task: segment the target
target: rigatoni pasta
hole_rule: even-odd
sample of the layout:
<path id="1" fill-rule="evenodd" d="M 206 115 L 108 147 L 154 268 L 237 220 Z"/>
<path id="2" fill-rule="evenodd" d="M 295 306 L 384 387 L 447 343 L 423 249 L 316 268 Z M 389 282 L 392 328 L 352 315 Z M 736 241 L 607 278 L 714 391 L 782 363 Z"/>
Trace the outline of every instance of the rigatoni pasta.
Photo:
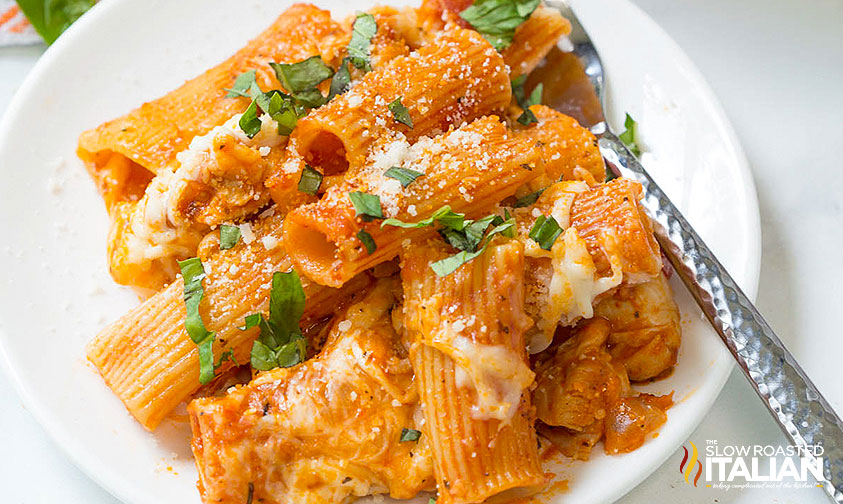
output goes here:
<path id="1" fill-rule="evenodd" d="M 601 440 L 608 455 L 637 449 L 666 420 L 672 397 L 636 393 L 633 383 L 668 373 L 676 363 L 681 336 L 678 310 L 664 276 L 657 242 L 640 204 L 641 186 L 627 179 L 608 180 L 595 136 L 571 117 L 541 105 L 542 62 L 571 26 L 558 12 L 536 0 L 425 0 L 420 8 L 375 7 L 335 23 L 328 12 L 302 3 L 290 7 L 270 28 L 233 57 L 162 98 L 81 135 L 79 152 L 100 188 L 110 216 L 109 263 L 114 280 L 138 288 L 148 299 L 101 331 L 87 346 L 88 359 L 138 422 L 151 432 L 186 402 L 200 495 L 204 504 L 345 503 L 370 494 L 410 499 L 428 491 L 442 504 L 519 500 L 545 488 L 550 477 L 542 468 L 547 439 L 568 457 L 584 460 Z"/>
<path id="2" fill-rule="evenodd" d="M 198 390 L 199 359 L 196 347 L 185 333 L 185 308 L 181 300 L 183 296 L 183 280 L 179 279 L 103 330 L 88 345 L 87 354 L 106 382 L 136 419 L 146 428 L 152 430 L 178 405 Z M 224 370 L 235 362 L 247 362 L 256 329 L 245 331 L 238 329 L 250 313 L 265 312 L 273 272 L 290 270 L 291 266 L 280 232 L 281 217 L 271 216 L 247 233 L 254 233 L 249 243 L 242 242 L 232 249 L 223 251 L 213 244 L 205 244 L 205 249 L 215 251 L 203 259 L 210 273 L 206 285 L 207 307 L 204 314 L 210 328 L 218 333 L 217 355 L 230 348 L 233 352 L 234 361 L 221 363 Z M 345 284 L 340 291 L 305 282 L 304 288 L 308 299 L 305 320 L 314 321 L 331 314 L 344 301 L 368 285 L 369 279 L 366 275 Z"/>
<path id="3" fill-rule="evenodd" d="M 290 245 L 291 257 L 297 267 L 312 279 L 325 285 L 338 286 L 359 272 L 391 259 L 398 254 L 402 241 L 415 235 L 432 234 L 432 228 L 406 229 L 393 226 L 383 226 L 377 221 L 367 223 L 358 217 L 349 193 L 362 191 L 376 195 L 384 217 L 392 217 L 407 221 L 428 217 L 441 206 L 449 204 L 453 210 L 475 216 L 490 212 L 501 200 L 515 193 L 516 189 L 543 173 L 543 165 L 533 141 L 514 136 L 496 116 L 487 116 L 437 137 L 418 142 L 411 147 L 405 143 L 389 144 L 383 154 L 390 160 L 385 163 L 376 161 L 370 165 L 349 175 L 346 183 L 327 192 L 319 202 L 302 206 L 291 212 L 284 224 L 285 239 Z M 405 188 L 398 182 L 383 175 L 393 162 L 423 174 Z M 358 237 L 361 229 L 370 235 L 377 247 L 369 252 Z M 400 158 L 391 153 L 399 149 L 404 155 Z"/>
<path id="4" fill-rule="evenodd" d="M 523 310 L 523 246 L 514 239 L 500 243 L 496 242 L 479 258 L 445 277 L 438 277 L 429 266 L 447 254 L 445 246 L 417 241 L 408 245 L 403 256 L 402 277 L 404 288 L 403 325 L 411 345 L 411 355 L 426 424 L 424 431 L 430 438 L 441 502 L 479 503 L 506 491 L 513 496 L 526 495 L 538 489 L 545 481 L 538 454 L 528 390 L 534 379 L 525 350 L 524 332 L 532 323 Z"/>
<path id="5" fill-rule="evenodd" d="M 403 138 L 411 142 L 429 133 L 446 131 L 449 127 L 502 109 L 509 103 L 511 95 L 509 80 L 502 57 L 475 32 L 454 27 L 436 34 L 433 40 L 408 56 L 397 57 L 382 68 L 367 74 L 353 89 L 328 105 L 301 121 L 293 137 L 294 146 L 306 163 L 318 168 L 325 174 L 334 174 L 364 163 L 374 144 Z M 396 121 L 390 105 L 398 99 L 411 118 L 410 125 Z"/>

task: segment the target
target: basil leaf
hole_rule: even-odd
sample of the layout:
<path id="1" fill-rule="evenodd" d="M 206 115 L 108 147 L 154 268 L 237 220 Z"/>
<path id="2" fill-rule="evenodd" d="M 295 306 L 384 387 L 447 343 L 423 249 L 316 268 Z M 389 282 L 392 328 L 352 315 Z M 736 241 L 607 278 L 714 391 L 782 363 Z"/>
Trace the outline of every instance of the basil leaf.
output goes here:
<path id="1" fill-rule="evenodd" d="M 321 185 L 324 176 L 318 171 L 314 169 L 309 165 L 306 164 L 298 183 L 298 191 L 311 195 L 316 195 Z"/>
<path id="2" fill-rule="evenodd" d="M 379 196 L 357 191 L 348 193 L 348 195 L 354 206 L 356 212 L 356 216 L 362 216 L 362 218 L 365 222 L 369 222 L 375 219 L 383 219 L 384 217 Z"/>
<path id="3" fill-rule="evenodd" d="M 418 441 L 421 436 L 421 431 L 413 429 L 403 428 L 400 437 L 399 442 L 405 442 Z"/>
<path id="4" fill-rule="evenodd" d="M 625 131 L 617 136 L 629 149 L 636 157 L 640 156 L 641 152 L 637 142 L 638 133 L 637 132 L 638 126 L 636 121 L 627 113 L 626 113 L 624 125 Z"/>
<path id="5" fill-rule="evenodd" d="M 262 123 L 257 114 L 258 108 L 254 98 L 250 104 L 240 117 L 238 124 L 242 131 L 251 139 L 261 131 Z"/>
<path id="6" fill-rule="evenodd" d="M 546 187 L 532 193 L 523 196 L 516 199 L 513 208 L 520 208 L 527 207 L 535 203 L 537 200 L 546 189 Z"/>
<path id="7" fill-rule="evenodd" d="M 327 99 L 318 89 L 314 88 L 295 93 L 293 96 L 297 104 L 306 108 L 317 108 L 327 103 Z"/>
<path id="8" fill-rule="evenodd" d="M 452 211 L 450 205 L 444 205 L 434 212 L 429 218 L 413 223 L 404 222 L 395 218 L 386 219 L 381 225 L 382 228 L 388 225 L 407 229 L 414 228 L 416 229 L 433 225 L 436 221 L 444 226 L 444 227 L 457 230 L 462 230 L 464 226 L 464 214 L 456 213 Z"/>
<path id="9" fill-rule="evenodd" d="M 386 176 L 398 180 L 404 188 L 406 187 L 417 178 L 424 175 L 424 173 L 400 167 L 395 166 L 388 169 L 384 174 Z"/>
<path id="10" fill-rule="evenodd" d="M 40 0 L 18 0 L 17 4 L 38 33 L 47 44 L 51 44 L 75 21 L 95 4 L 97 0 L 54 0 L 50 1 Z"/>
<path id="11" fill-rule="evenodd" d="M 245 325 L 237 328 L 244 331 L 261 324 L 260 323 L 262 319 L 262 314 L 258 313 L 254 313 L 245 317 Z"/>
<path id="12" fill-rule="evenodd" d="M 464 232 L 470 246 L 470 249 L 460 249 L 465 250 L 474 251 L 481 241 L 486 231 L 491 223 L 495 219 L 496 215 L 490 215 L 465 225 Z"/>
<path id="13" fill-rule="evenodd" d="M 249 70 L 238 75 L 232 88 L 222 88 L 229 92 L 224 96 L 228 98 L 233 97 L 251 97 L 249 93 L 248 93 L 252 86 L 252 84 L 256 84 L 256 70 Z"/>
<path id="14" fill-rule="evenodd" d="M 388 105 L 388 108 L 392 113 L 395 120 L 396 121 L 405 125 L 413 129 L 413 122 L 408 109 L 401 103 L 402 97 L 399 97 Z"/>
<path id="15" fill-rule="evenodd" d="M 487 234 L 482 247 L 474 252 L 462 251 L 456 254 L 430 264 L 431 268 L 437 276 L 446 276 L 452 273 L 464 264 L 478 257 L 485 251 L 493 237 L 498 234 L 511 236 L 511 232 L 515 225 L 514 219 L 511 218 L 496 226 Z"/>
<path id="16" fill-rule="evenodd" d="M 525 103 L 525 94 L 524 85 L 528 76 L 527 74 L 524 74 L 511 80 L 512 94 L 519 106 L 523 107 L 523 103 Z"/>
<path id="17" fill-rule="evenodd" d="M 532 13 L 540 5 L 540 0 L 475 0 L 473 4 L 461 12 L 460 16 L 466 21 L 492 45 L 498 52 L 511 44 L 516 30 Z"/>
<path id="18" fill-rule="evenodd" d="M 239 364 L 234 357 L 233 349 L 229 348 L 229 349 L 223 352 L 220 356 L 219 360 L 214 365 L 214 372 L 223 365 L 224 361 L 230 360 L 235 366 L 239 366 Z"/>
<path id="19" fill-rule="evenodd" d="M 375 19 L 371 14 L 365 13 L 361 13 L 357 15 L 352 27 L 352 36 L 347 48 L 350 61 L 356 68 L 361 69 L 367 72 L 371 71 L 370 52 L 371 41 L 377 31 L 377 25 Z"/>
<path id="20" fill-rule="evenodd" d="M 357 238 L 363 243 L 367 251 L 367 253 L 371 255 L 377 248 L 376 244 L 372 236 L 365 230 L 361 229 L 357 234 Z"/>
<path id="21" fill-rule="evenodd" d="M 233 248 L 239 240 L 241 235 L 240 229 L 238 226 L 223 224 L 220 227 L 220 250 L 227 250 Z"/>
<path id="22" fill-rule="evenodd" d="M 207 330 L 204 324 L 199 310 L 201 301 L 204 296 L 204 288 L 202 282 L 206 275 L 202 262 L 197 256 L 178 263 L 184 282 L 184 299 L 186 311 L 185 328 L 192 341 L 197 345 L 199 353 L 200 371 L 199 380 L 201 384 L 206 384 L 214 379 L 214 366 L 213 345 L 215 334 Z"/>
<path id="23" fill-rule="evenodd" d="M 301 334 L 300 321 L 304 311 L 305 295 L 298 274 L 293 270 L 287 273 L 273 273 L 269 304 L 269 319 L 258 313 L 246 317 L 246 324 L 242 329 L 259 326 L 260 334 L 253 344 L 250 361 L 253 368 L 264 371 L 279 367 L 289 367 L 303 361 L 306 356 L 306 342 Z"/>
<path id="24" fill-rule="evenodd" d="M 325 80 L 333 76 L 334 72 L 329 66 L 322 61 L 321 56 L 316 55 L 302 61 L 290 64 L 282 64 L 271 62 L 270 65 L 273 69 L 279 81 L 287 91 L 294 95 L 312 89 Z"/>
<path id="25" fill-rule="evenodd" d="M 539 83 L 534 89 L 528 98 L 519 103 L 523 110 L 522 114 L 516 119 L 519 123 L 526 126 L 527 125 L 539 122 L 534 113 L 528 108 L 533 105 L 540 104 L 543 90 L 543 84 Z"/>
<path id="26" fill-rule="evenodd" d="M 344 58 L 341 63 L 339 68 L 332 78 L 329 94 L 327 100 L 330 101 L 336 96 L 347 92 L 350 88 L 351 77 L 349 67 L 349 58 Z"/>
<path id="27" fill-rule="evenodd" d="M 537 218 L 529 233 L 529 237 L 539 244 L 540 248 L 550 251 L 555 241 L 563 231 L 553 216 L 549 217 L 543 215 Z"/>

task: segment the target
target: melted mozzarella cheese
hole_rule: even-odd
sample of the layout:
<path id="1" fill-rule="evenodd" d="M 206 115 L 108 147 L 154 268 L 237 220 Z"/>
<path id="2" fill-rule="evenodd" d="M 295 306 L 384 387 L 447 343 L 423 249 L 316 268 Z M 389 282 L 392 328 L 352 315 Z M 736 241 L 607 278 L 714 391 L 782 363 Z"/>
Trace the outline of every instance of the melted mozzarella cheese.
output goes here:
<path id="1" fill-rule="evenodd" d="M 165 168 L 156 176 L 146 189 L 144 196 L 139 203 L 139 211 L 134 212 L 130 224 L 131 234 L 129 238 L 129 257 L 134 262 L 150 261 L 164 257 L 175 257 L 191 255 L 198 242 L 197 234 L 187 229 L 191 224 L 181 215 L 178 205 L 179 197 L 191 182 L 207 183 L 211 177 L 211 166 L 217 162 L 213 146 L 216 138 L 220 136 L 233 136 L 245 145 L 262 149 L 277 147 L 287 138 L 278 134 L 277 123 L 267 113 L 261 116 L 261 129 L 251 140 L 239 126 L 240 114 L 236 114 L 220 126 L 215 127 L 207 133 L 193 138 L 187 149 L 177 154 L 178 167 L 175 171 Z"/>
<path id="2" fill-rule="evenodd" d="M 523 392 L 534 382 L 535 374 L 516 352 L 502 345 L 490 345 L 478 343 L 464 336 L 457 335 L 446 345 L 435 346 L 455 360 L 455 381 L 458 387 L 467 388 L 471 387 L 476 391 L 477 399 L 471 410 L 472 417 L 480 420 L 495 419 L 507 423 L 517 411 Z"/>

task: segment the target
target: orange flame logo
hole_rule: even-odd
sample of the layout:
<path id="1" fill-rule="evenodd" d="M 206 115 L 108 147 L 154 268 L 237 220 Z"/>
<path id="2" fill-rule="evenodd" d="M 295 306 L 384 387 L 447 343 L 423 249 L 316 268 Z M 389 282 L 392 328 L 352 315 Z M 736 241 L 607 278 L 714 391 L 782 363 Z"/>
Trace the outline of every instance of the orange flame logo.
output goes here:
<path id="1" fill-rule="evenodd" d="M 698 452 L 697 448 L 693 442 L 689 442 L 692 448 L 690 454 L 687 448 L 683 446 L 684 454 L 683 458 L 680 464 L 680 473 L 684 474 L 684 479 L 686 483 L 691 483 L 690 478 L 696 464 L 696 474 L 693 480 L 693 485 L 696 487 L 702 472 L 702 467 L 701 463 L 698 459 Z"/>

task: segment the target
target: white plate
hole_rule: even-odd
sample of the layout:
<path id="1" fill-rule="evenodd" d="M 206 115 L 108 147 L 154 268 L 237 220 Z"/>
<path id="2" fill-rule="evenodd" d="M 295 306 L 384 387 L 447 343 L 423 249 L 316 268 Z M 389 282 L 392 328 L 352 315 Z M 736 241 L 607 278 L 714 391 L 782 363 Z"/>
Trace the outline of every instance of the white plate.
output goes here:
<path id="1" fill-rule="evenodd" d="M 186 425 L 167 420 L 154 435 L 139 427 L 105 386 L 83 355 L 85 344 L 99 329 L 137 303 L 132 293 L 111 283 L 105 260 L 107 218 L 103 204 L 74 153 L 79 133 L 164 93 L 231 54 L 271 22 L 290 2 L 286 0 L 112 0 L 98 4 L 45 53 L 11 104 L 0 126 L 0 259 L 0 344 L 6 367 L 27 407 L 74 462 L 114 495 L 128 503 L 199 503 Z M 760 260 L 760 228 L 755 191 L 743 153 L 720 106 L 693 64 L 654 22 L 625 0 L 582 0 L 574 3 L 605 60 L 614 124 L 620 125 L 624 110 L 638 119 L 647 151 L 643 161 L 743 287 L 755 296 Z M 614 501 L 645 478 L 684 442 L 715 400 L 733 365 L 730 357 L 687 294 L 673 279 L 683 314 L 684 338 L 675 374 L 647 389 L 662 392 L 674 390 L 677 401 L 658 437 L 631 454 L 607 458 L 598 447 L 589 463 L 563 464 L 558 477 L 570 479 L 568 491 L 548 495 L 546 501 L 587 503 Z M 365 0 L 347 0 L 341 3 L 322 1 L 338 17 L 373 4 Z"/>

